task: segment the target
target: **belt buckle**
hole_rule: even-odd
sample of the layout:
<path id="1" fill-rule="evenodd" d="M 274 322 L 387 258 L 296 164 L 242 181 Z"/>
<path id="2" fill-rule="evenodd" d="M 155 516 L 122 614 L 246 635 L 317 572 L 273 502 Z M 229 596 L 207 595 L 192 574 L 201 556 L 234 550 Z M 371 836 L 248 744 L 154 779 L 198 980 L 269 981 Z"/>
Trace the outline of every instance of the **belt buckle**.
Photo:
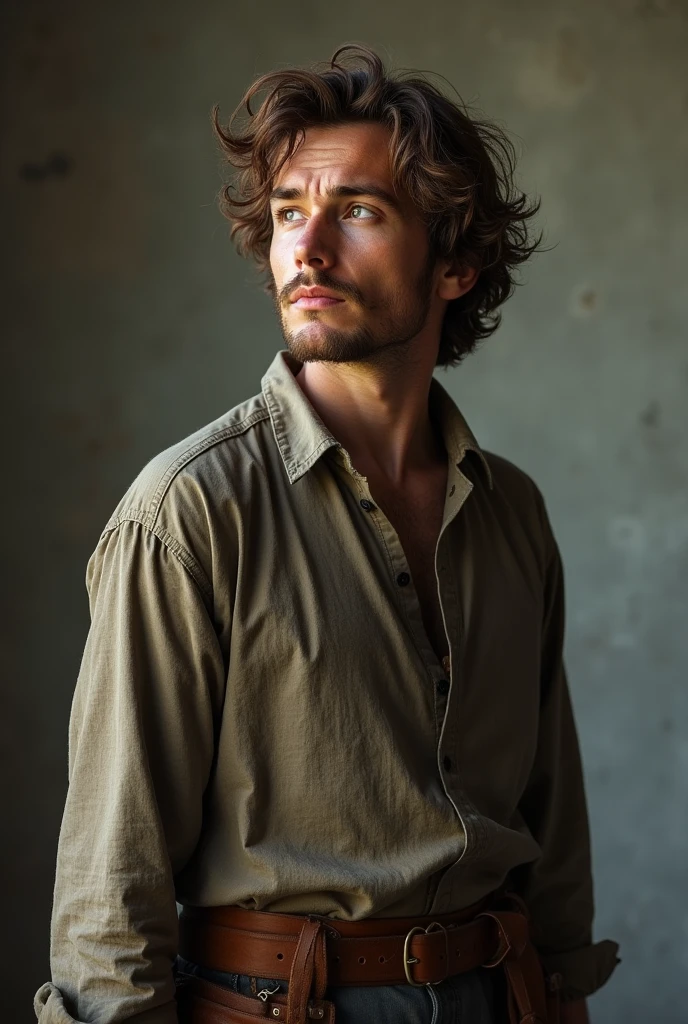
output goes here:
<path id="1" fill-rule="evenodd" d="M 427 982 L 423 983 L 415 981 L 412 976 L 409 967 L 414 964 L 419 962 L 418 958 L 410 957 L 410 941 L 415 934 L 422 933 L 429 934 L 433 928 L 438 928 L 445 932 L 445 941 L 447 940 L 446 929 L 440 922 L 432 921 L 425 929 L 419 926 L 412 927 L 404 939 L 403 960 L 404 970 L 408 984 L 414 987 L 428 987 L 441 984 L 441 980 L 436 982 Z"/>

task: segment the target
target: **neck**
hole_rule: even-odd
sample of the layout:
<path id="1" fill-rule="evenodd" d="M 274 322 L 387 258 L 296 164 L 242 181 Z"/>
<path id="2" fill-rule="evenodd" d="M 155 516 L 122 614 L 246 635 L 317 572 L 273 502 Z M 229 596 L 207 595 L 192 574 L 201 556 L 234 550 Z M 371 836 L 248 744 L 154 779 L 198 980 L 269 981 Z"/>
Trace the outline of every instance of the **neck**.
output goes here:
<path id="1" fill-rule="evenodd" d="M 383 478 L 390 486 L 401 487 L 410 479 L 437 468 L 447 459 L 440 433 L 434 426 L 429 415 L 428 400 L 435 353 L 431 351 L 432 361 L 427 356 L 409 360 L 404 366 L 386 367 L 364 363 L 305 362 L 296 376 L 297 382 L 322 421 L 348 452 L 355 467 L 362 475 Z"/>

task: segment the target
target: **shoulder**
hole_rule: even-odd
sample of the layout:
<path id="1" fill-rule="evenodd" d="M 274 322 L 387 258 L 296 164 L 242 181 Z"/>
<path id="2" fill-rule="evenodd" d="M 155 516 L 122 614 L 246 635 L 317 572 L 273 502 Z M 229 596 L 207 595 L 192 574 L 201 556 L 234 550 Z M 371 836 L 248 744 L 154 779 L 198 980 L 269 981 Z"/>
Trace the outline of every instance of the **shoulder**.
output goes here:
<path id="1" fill-rule="evenodd" d="M 234 477 L 240 474 L 242 467 L 256 457 L 256 444 L 245 443 L 246 436 L 270 418 L 262 393 L 246 400 L 211 422 L 157 454 L 144 465 L 124 494 L 106 525 L 105 530 L 116 527 L 121 521 L 135 519 L 152 528 L 164 521 L 178 503 L 197 500 L 215 489 L 220 481 L 225 489 L 231 490 Z"/>
<path id="2" fill-rule="evenodd" d="M 491 471 L 495 492 L 502 498 L 526 507 L 541 503 L 543 499 L 541 491 L 534 479 L 523 469 L 505 457 L 483 449 L 483 453 Z"/>
<path id="3" fill-rule="evenodd" d="M 555 542 L 545 498 L 539 485 L 530 474 L 505 457 L 483 449 L 483 454 L 490 468 L 494 487 L 490 493 L 493 507 L 497 514 L 504 524 L 510 522 L 518 525 L 519 535 L 527 535 L 534 547 L 540 549 L 546 557 Z"/>
<path id="4" fill-rule="evenodd" d="M 137 543 L 146 535 L 154 535 L 159 543 L 172 551 L 209 592 L 218 563 L 230 570 L 236 554 L 242 519 L 256 480 L 262 477 L 262 467 L 270 455 L 272 431 L 270 417 L 263 395 L 259 393 L 236 406 L 218 418 L 157 454 L 142 467 L 120 500 L 103 529 L 91 563 L 107 548 L 107 537 L 126 529 L 126 543 Z"/>

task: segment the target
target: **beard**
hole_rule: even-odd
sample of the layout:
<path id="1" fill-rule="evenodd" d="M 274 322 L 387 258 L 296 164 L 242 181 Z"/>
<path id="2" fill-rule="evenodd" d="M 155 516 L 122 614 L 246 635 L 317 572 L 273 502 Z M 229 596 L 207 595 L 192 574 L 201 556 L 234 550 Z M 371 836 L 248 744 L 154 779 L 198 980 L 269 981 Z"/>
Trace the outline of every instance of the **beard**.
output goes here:
<path id="1" fill-rule="evenodd" d="M 275 304 L 286 348 L 300 363 L 313 362 L 400 364 L 405 362 L 409 345 L 425 326 L 431 305 L 433 273 L 436 261 L 429 255 L 417 279 L 412 286 L 397 290 L 379 302 L 370 302 L 356 285 L 340 282 L 325 272 L 310 269 L 299 274 L 280 290 L 274 289 Z M 289 301 L 289 296 L 297 287 L 321 286 L 354 302 L 361 311 L 361 322 L 359 326 L 345 330 L 333 327 L 323 322 L 320 310 L 309 310 L 304 313 L 306 324 L 293 331 L 288 325 L 284 313 Z M 309 328 L 309 322 L 318 326 L 314 329 Z"/>

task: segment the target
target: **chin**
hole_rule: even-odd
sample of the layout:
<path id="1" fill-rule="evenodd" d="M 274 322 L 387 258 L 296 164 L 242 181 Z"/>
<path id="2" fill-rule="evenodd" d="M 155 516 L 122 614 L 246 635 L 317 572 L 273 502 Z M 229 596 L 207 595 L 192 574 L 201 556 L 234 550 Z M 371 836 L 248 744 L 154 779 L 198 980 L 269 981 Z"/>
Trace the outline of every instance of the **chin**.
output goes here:
<path id="1" fill-rule="evenodd" d="M 331 328 L 318 321 L 306 325 L 294 332 L 287 330 L 283 325 L 283 334 L 286 346 L 292 355 L 302 363 L 311 361 L 354 362 L 367 358 L 373 354 L 378 347 L 367 333 L 359 331 L 347 332 Z"/>

